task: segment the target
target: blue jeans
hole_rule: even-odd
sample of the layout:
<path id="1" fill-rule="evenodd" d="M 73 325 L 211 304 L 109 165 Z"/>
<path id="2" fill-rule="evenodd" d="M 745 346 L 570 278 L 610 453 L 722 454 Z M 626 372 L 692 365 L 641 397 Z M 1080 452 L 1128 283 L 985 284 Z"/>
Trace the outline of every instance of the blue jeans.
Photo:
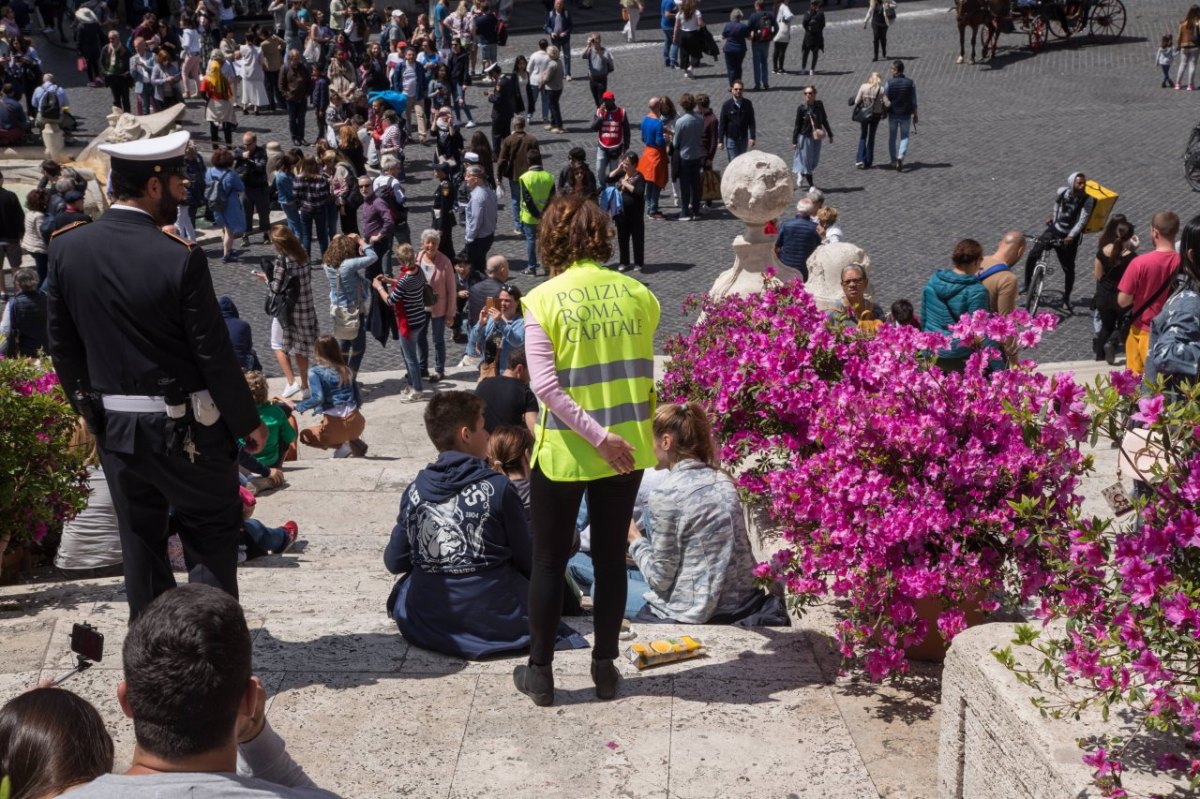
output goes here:
<path id="1" fill-rule="evenodd" d="M 522 223 L 522 227 L 524 234 L 526 244 L 527 260 L 527 266 L 537 268 L 538 266 L 536 241 L 538 228 L 537 224 Z"/>
<path id="2" fill-rule="evenodd" d="M 421 372 L 428 371 L 429 342 L 426 334 L 432 332 L 435 360 L 435 373 L 445 375 L 446 357 L 445 330 L 446 324 L 444 316 L 431 319 L 424 327 L 417 343 Z"/>
<path id="3" fill-rule="evenodd" d="M 881 118 L 875 118 L 867 122 L 860 123 L 860 136 L 856 158 L 856 162 L 861 163 L 868 167 L 872 166 L 876 132 Z"/>
<path id="4" fill-rule="evenodd" d="M 456 85 L 454 89 L 454 96 L 455 100 L 454 105 L 456 122 L 461 122 L 462 116 L 465 114 L 468 121 L 474 121 L 470 109 L 467 105 L 465 99 L 465 87 L 461 85 Z"/>
<path id="5" fill-rule="evenodd" d="M 664 66 L 669 67 L 678 64 L 678 45 L 673 42 L 673 28 L 661 30 L 664 38 L 662 54 L 664 61 Z"/>
<path id="6" fill-rule="evenodd" d="M 547 92 L 544 88 L 539 87 L 537 90 L 541 111 L 542 123 L 545 124 L 549 121 L 549 100 Z M 534 112 L 532 107 L 528 110 L 530 115 Z"/>
<path id="7" fill-rule="evenodd" d="M 340 348 L 344 359 L 352 371 L 357 375 L 365 353 L 365 344 L 367 329 L 365 314 L 360 314 L 360 322 L 357 336 L 352 340 L 339 340 Z"/>
<path id="8" fill-rule="evenodd" d="M 570 36 L 568 36 L 559 44 L 563 65 L 563 69 L 565 76 L 570 77 L 571 73 L 570 40 Z"/>
<path id="9" fill-rule="evenodd" d="M 647 215 L 651 215 L 659 212 L 660 197 L 662 189 L 654 183 L 647 181 L 645 185 L 645 194 Z"/>
<path id="10" fill-rule="evenodd" d="M 516 179 L 508 179 L 509 186 L 514 230 L 522 230 L 522 224 L 520 220 L 520 204 L 519 200 L 520 194 L 520 185 Z"/>
<path id="11" fill-rule="evenodd" d="M 632 619 L 646 603 L 643 594 L 650 590 L 644 578 L 636 567 L 627 567 L 627 593 L 624 617 Z M 595 582 L 592 558 L 588 553 L 578 552 L 568 561 L 567 568 L 568 573 L 580 588 L 594 598 Z"/>
<path id="12" fill-rule="evenodd" d="M 416 391 L 423 391 L 422 371 L 420 366 L 419 343 L 423 340 L 426 323 L 415 329 L 411 329 L 408 337 L 400 336 L 399 340 L 406 366 L 408 384 Z"/>
<path id="13" fill-rule="evenodd" d="M 769 89 L 768 64 L 769 42 L 752 42 L 751 47 L 754 87 L 758 88 Z"/>
<path id="14" fill-rule="evenodd" d="M 911 116 L 890 116 L 889 121 L 889 136 L 888 143 L 890 160 L 894 162 L 905 157 L 908 149 L 911 126 Z M 899 136 L 899 145 L 897 148 L 897 132 Z"/>
<path id="15" fill-rule="evenodd" d="M 311 259 L 312 230 L 315 223 L 317 237 L 320 249 L 320 254 L 323 255 L 329 244 L 329 234 L 327 225 L 328 217 L 327 210 L 323 207 L 311 213 L 300 210 L 301 228 L 301 243 Z"/>
<path id="16" fill-rule="evenodd" d="M 748 148 L 748 137 L 736 139 L 728 137 L 725 140 L 725 147 L 729 161 L 746 152 Z"/>
<path id="17" fill-rule="evenodd" d="M 281 203 L 280 206 L 285 215 L 289 229 L 299 238 L 301 234 L 302 223 L 298 206 L 294 203 L 285 204 Z"/>
<path id="18" fill-rule="evenodd" d="M 243 531 L 246 535 L 257 548 L 271 552 L 275 552 L 283 548 L 287 542 L 287 532 L 281 527 L 271 528 L 253 518 L 243 520 Z"/>
<path id="19" fill-rule="evenodd" d="M 728 82 L 730 86 L 736 81 L 742 80 L 743 64 L 746 54 L 744 50 L 741 52 L 724 52 L 724 58 L 726 67 Z"/>

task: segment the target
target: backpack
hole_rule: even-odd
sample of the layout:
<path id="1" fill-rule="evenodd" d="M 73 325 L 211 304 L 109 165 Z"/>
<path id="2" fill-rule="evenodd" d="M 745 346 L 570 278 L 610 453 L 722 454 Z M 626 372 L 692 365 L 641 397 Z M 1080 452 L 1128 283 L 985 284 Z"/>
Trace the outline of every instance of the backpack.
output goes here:
<path id="1" fill-rule="evenodd" d="M 770 42 L 773 38 L 777 31 L 778 27 L 773 17 L 765 12 L 761 12 L 758 21 L 758 26 L 751 33 L 751 41 L 761 43 Z"/>
<path id="2" fill-rule="evenodd" d="M 223 185 L 224 177 L 224 173 L 218 178 L 213 180 L 206 186 L 205 195 L 205 201 L 210 210 L 223 209 L 227 200 Z"/>
<path id="3" fill-rule="evenodd" d="M 48 84 L 40 100 L 38 110 L 38 116 L 41 121 L 46 122 L 56 122 L 62 119 L 62 107 L 60 99 L 58 95 L 58 87 L 53 84 Z"/>

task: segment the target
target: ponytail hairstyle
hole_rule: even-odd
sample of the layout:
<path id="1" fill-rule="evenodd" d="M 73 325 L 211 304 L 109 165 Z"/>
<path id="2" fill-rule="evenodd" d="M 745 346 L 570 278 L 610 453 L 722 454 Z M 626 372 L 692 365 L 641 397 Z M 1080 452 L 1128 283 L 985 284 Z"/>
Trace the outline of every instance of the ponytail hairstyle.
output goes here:
<path id="1" fill-rule="evenodd" d="M 494 469 L 503 474 L 520 472 L 526 474 L 527 462 L 523 459 L 530 454 L 534 442 L 532 435 L 526 426 L 522 425 L 504 425 L 496 427 L 490 435 L 488 450 L 488 459 Z"/>
<path id="2" fill-rule="evenodd" d="M 694 401 L 683 404 L 663 404 L 657 409 L 653 422 L 653 434 L 657 438 L 669 433 L 673 436 L 674 450 L 680 458 L 693 458 L 715 469 L 720 466 L 713 438 L 711 426 L 703 406 Z"/>
<path id="3" fill-rule="evenodd" d="M 353 382 L 353 373 L 344 360 L 338 340 L 328 333 L 318 336 L 314 346 L 314 351 L 317 359 L 322 363 L 334 369 L 338 373 L 340 385 L 347 385 Z"/>

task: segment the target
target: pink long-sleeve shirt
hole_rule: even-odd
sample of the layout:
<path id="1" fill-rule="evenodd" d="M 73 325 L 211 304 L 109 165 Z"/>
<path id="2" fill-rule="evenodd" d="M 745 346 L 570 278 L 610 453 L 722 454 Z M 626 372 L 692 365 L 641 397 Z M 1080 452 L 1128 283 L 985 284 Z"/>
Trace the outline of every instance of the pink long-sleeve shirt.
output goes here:
<path id="1" fill-rule="evenodd" d="M 609 432 L 573 400 L 559 382 L 555 362 L 553 345 L 548 335 L 527 307 L 525 311 L 525 348 L 532 390 L 545 407 L 569 427 L 594 446 L 599 447 Z"/>

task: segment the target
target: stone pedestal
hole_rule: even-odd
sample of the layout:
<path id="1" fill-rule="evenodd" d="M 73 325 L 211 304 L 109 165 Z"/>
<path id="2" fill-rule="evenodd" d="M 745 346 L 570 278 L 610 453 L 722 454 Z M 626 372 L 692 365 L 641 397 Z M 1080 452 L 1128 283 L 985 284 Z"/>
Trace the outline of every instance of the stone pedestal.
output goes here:
<path id="1" fill-rule="evenodd" d="M 810 257 L 807 264 L 809 274 L 805 287 L 813 297 L 818 308 L 826 310 L 834 307 L 845 297 L 840 282 L 842 269 L 852 264 L 862 265 L 866 274 L 870 280 L 870 260 L 866 253 L 858 246 L 847 242 L 822 243 Z"/>
<path id="2" fill-rule="evenodd" d="M 747 294 L 760 292 L 763 288 L 763 273 L 772 266 L 779 281 L 800 280 L 800 272 L 777 262 L 774 255 L 775 235 L 763 233 L 763 227 L 769 221 L 777 218 L 791 205 L 793 190 L 792 176 L 786 163 L 776 155 L 752 149 L 734 159 L 725 170 L 721 182 L 722 199 L 727 209 L 745 224 L 745 231 L 733 241 L 735 260 L 733 268 L 719 275 L 709 292 L 712 297 L 719 298 L 729 294 Z"/>
<path id="3" fill-rule="evenodd" d="M 1066 797 L 1099 797 L 1101 792 L 1092 785 L 1092 769 L 1081 761 L 1083 753 L 1075 741 L 1105 732 L 1126 736 L 1137 727 L 1136 719 L 1114 711 L 1106 724 L 1097 710 L 1085 712 L 1081 720 L 1043 718 L 1029 700 L 1037 694 L 994 658 L 991 651 L 1007 646 L 1015 636 L 1013 625 L 996 623 L 970 628 L 955 638 L 946 657 L 943 674 L 940 737 L 938 760 L 938 799 L 1062 799 Z M 1127 790 L 1135 795 L 1187 796 L 1186 782 L 1138 770 L 1155 762 L 1154 739 L 1146 737 L 1132 747 L 1123 779 Z M 1037 666 L 1033 650 L 1013 646 L 1013 651 L 1023 666 Z"/>

